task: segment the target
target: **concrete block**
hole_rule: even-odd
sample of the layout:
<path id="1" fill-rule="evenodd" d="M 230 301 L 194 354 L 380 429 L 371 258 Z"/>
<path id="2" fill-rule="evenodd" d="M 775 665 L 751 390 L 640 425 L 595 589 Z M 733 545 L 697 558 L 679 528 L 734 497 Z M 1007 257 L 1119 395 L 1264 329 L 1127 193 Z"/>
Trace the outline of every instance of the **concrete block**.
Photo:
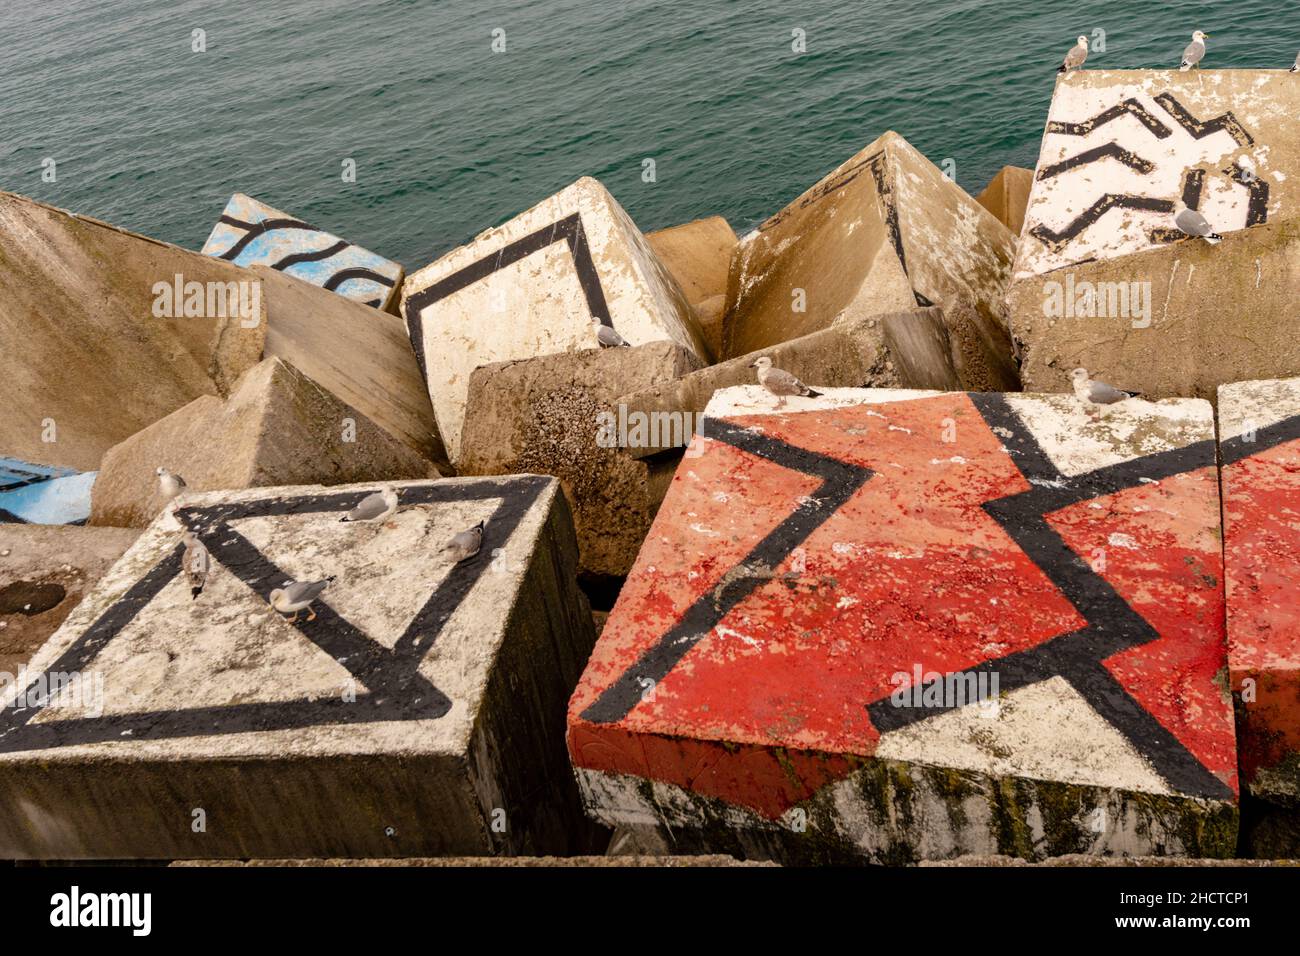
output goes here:
<path id="1" fill-rule="evenodd" d="M 1022 230 L 1035 171 L 1013 166 L 1004 166 L 976 198 L 977 202 L 986 209 L 1018 238 Z"/>
<path id="2" fill-rule="evenodd" d="M 22 461 L 94 471 L 107 448 L 201 395 L 226 395 L 236 379 L 261 358 L 266 328 L 247 270 L 8 193 L 0 192 L 0 375 L 11 401 L 0 423 L 0 450 Z M 182 294 L 178 302 L 174 292 L 178 275 Z"/>
<path id="3" fill-rule="evenodd" d="M 503 225 L 488 231 L 407 278 L 402 295 L 402 312 L 451 461 L 458 465 L 463 419 L 471 374 L 478 365 L 595 347 L 593 316 L 612 327 L 633 346 L 661 340 L 676 342 L 706 361 L 709 356 L 684 293 L 661 263 L 629 217 L 599 182 L 585 177 Z"/>
<path id="4" fill-rule="evenodd" d="M 522 473 L 550 474 L 560 478 L 574 514 L 580 553 L 579 570 L 584 575 L 624 577 L 631 567 L 669 482 L 677 461 L 653 462 L 635 460 L 618 442 L 619 433 L 619 393 L 673 380 L 702 366 L 695 354 L 671 342 L 655 342 L 630 348 L 592 349 L 480 366 L 472 375 L 464 426 L 460 473 L 484 475 Z M 687 440 L 694 423 L 684 429 Z"/>
<path id="5" fill-rule="evenodd" d="M 80 602 L 86 593 L 136 539 L 140 533 L 131 529 L 91 528 L 66 526 L 0 525 L 0 674 L 11 675 L 10 681 Z"/>
<path id="6" fill-rule="evenodd" d="M 160 491 L 156 468 L 161 466 L 183 477 L 191 491 L 200 491 L 302 484 L 336 485 L 370 481 L 439 477 L 435 466 L 282 359 L 268 358 L 245 374 L 227 401 L 205 395 L 108 450 L 94 484 L 91 524 L 144 528 L 168 503 Z"/>
<path id="7" fill-rule="evenodd" d="M 404 271 L 401 265 L 241 193 L 231 197 L 203 247 L 202 253 L 244 266 L 264 265 L 374 308 L 391 311 L 396 307 Z"/>
<path id="8" fill-rule="evenodd" d="M 942 306 L 954 349 L 954 360 L 965 388 L 981 390 L 1015 387 L 1016 378 L 1002 302 L 1015 248 L 1014 238 L 1006 228 L 895 132 L 884 134 L 742 240 L 733 258 L 724 328 L 724 359 L 750 353 L 826 328 L 838 320 L 855 320 L 877 314 L 933 305 Z"/>
<path id="9" fill-rule="evenodd" d="M 264 266 L 254 266 L 250 271 L 261 281 L 268 314 L 265 355 L 281 358 L 444 470 L 450 469 L 428 394 L 401 318 L 380 313 L 288 277 Z"/>
<path id="10" fill-rule="evenodd" d="M 0 857 L 209 859 L 591 853 L 603 845 L 583 818 L 562 741 L 565 699 L 594 640 L 589 608 L 574 583 L 576 549 L 566 505 L 553 478 L 516 476 L 399 483 L 402 507 L 384 526 L 339 521 L 373 486 L 303 487 L 192 494 L 149 527 L 32 659 L 28 685 L 7 688 L 0 709 Z M 269 609 L 268 594 L 284 580 L 337 576 L 314 606 L 316 617 L 291 620 Z M 213 570 L 197 599 L 180 571 L 182 526 L 194 531 L 210 551 Z M 486 519 L 482 552 L 457 565 L 439 548 L 457 531 Z M 45 698 L 30 692 L 57 674 L 78 674 L 103 694 Z M 20 692 L 29 699 L 25 709 L 9 706 Z"/>
<path id="11" fill-rule="evenodd" d="M 700 455 L 682 464 L 569 705 L 569 750 L 590 812 L 607 825 L 667 836 L 677 848 L 797 862 L 900 862 L 993 853 L 1036 859 L 1059 854 L 1232 856 L 1237 845 L 1236 754 L 1227 688 L 1215 443 L 1210 405 L 1200 400 L 1131 401 L 1093 419 L 1073 396 L 830 389 L 819 399 L 792 398 L 780 414 L 757 386 L 718 392 L 706 411 Z"/>
<path id="12" fill-rule="evenodd" d="M 714 357 L 721 357 L 721 316 L 724 311 L 731 258 L 737 245 L 737 237 L 727 221 L 718 215 L 706 218 L 648 233 L 646 239 L 661 262 L 678 282 L 696 314 L 698 323 Z"/>
<path id="13" fill-rule="evenodd" d="M 1294 121 L 1300 101 L 1294 80 L 1281 70 L 1176 71 L 1078 71 L 1057 80 L 1008 296 L 1014 335 L 1022 347 L 1022 382 L 1028 391 L 1064 391 L 1071 368 L 1081 365 L 1110 381 L 1158 397 L 1193 395 L 1213 400 L 1217 385 L 1230 381 L 1300 375 L 1300 353 L 1293 330 L 1300 287 L 1300 252 L 1292 219 L 1300 194 L 1300 131 Z M 1173 226 L 1173 209 L 1178 201 L 1201 211 L 1225 240 L 1217 246 L 1186 237 Z"/>
<path id="14" fill-rule="evenodd" d="M 46 466 L 0 457 L 0 523 L 61 524 L 83 524 L 89 516 L 91 488 L 95 480 L 95 472 L 78 473 L 75 469 Z"/>
<path id="15" fill-rule="evenodd" d="M 691 303 L 726 293 L 731 258 L 737 243 L 737 237 L 728 222 L 720 216 L 712 216 L 648 233 L 645 238 L 660 261 L 678 283 Z"/>
<path id="16" fill-rule="evenodd" d="M 653 385 L 618 399 L 628 412 L 666 421 L 685 414 L 692 422 L 703 412 L 713 394 L 719 389 L 755 383 L 756 373 L 750 366 L 758 354 L 769 355 L 775 365 L 815 387 L 897 387 L 960 390 L 961 386 L 953 361 L 948 331 L 939 308 L 931 307 L 837 323 L 829 328 L 697 371 L 671 382 Z M 643 457 L 664 450 L 662 443 L 651 442 L 628 450 L 634 457 Z M 658 433 L 665 438 L 671 433 L 662 428 Z M 685 429 L 687 442 L 694 428 Z"/>
<path id="17" fill-rule="evenodd" d="M 1219 388 L 1219 413 L 1222 468 L 1228 651 L 1231 685 L 1237 703 L 1237 731 L 1244 787 L 1254 797 L 1292 811 L 1295 829 L 1300 832 L 1300 630 L 1294 624 L 1300 580 L 1300 396 L 1300 379 L 1239 382 Z"/>

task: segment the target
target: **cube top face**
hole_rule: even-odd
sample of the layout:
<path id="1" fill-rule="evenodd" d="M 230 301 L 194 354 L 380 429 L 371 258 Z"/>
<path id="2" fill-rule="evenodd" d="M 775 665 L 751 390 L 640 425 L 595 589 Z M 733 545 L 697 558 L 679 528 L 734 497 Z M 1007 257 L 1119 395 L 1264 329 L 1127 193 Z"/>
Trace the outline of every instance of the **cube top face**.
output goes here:
<path id="1" fill-rule="evenodd" d="M 678 343 L 704 360 L 708 354 L 680 289 L 662 267 L 630 218 L 598 181 L 585 177 L 497 228 L 488 231 L 410 276 L 403 287 L 402 310 L 449 455 L 457 461 L 470 376 L 476 367 L 490 363 L 598 347 L 593 319 L 612 327 L 632 346 L 665 339 Z"/>
<path id="2" fill-rule="evenodd" d="M 201 251 L 205 254 L 230 261 L 242 266 L 265 265 L 363 304 L 382 309 L 389 305 L 402 279 L 403 269 L 396 263 L 238 192 L 232 196 Z"/>
<path id="3" fill-rule="evenodd" d="M 1049 113 L 1013 276 L 1020 279 L 1091 260 L 1115 258 L 1185 238 L 1174 226 L 1173 211 L 1177 201 L 1202 212 L 1220 235 L 1266 221 L 1294 204 L 1300 170 L 1300 92 L 1286 71 L 1087 71 L 1074 72 L 1058 81 Z"/>
<path id="4" fill-rule="evenodd" d="M 1073 397 L 830 388 L 822 399 L 794 399 L 778 414 L 766 392 L 742 387 L 717 393 L 707 412 L 699 453 L 684 460 L 569 706 L 569 749 L 576 768 L 664 781 L 775 817 L 872 756 L 960 770 L 1154 793 L 1233 800 L 1236 786 L 1232 712 L 1225 691 L 1218 504 L 1211 409 L 1204 401 L 1135 402 L 1094 421 Z"/>
<path id="5" fill-rule="evenodd" d="M 149 527 L 32 659 L 19 681 L 4 686 L 0 710 L 0 763 L 32 760 L 260 758 L 323 757 L 354 754 L 463 755 L 534 546 L 555 504 L 557 482 L 537 475 L 502 478 L 395 482 L 400 507 L 384 524 L 344 522 L 340 519 L 377 485 L 305 486 L 187 495 Z M 296 623 L 270 607 L 269 594 L 290 580 L 314 581 L 336 577 Z M 183 530 L 193 530 L 209 551 L 212 571 L 196 597 L 183 567 Z M 488 523 L 477 557 L 456 565 L 442 546 L 481 519 Z"/>

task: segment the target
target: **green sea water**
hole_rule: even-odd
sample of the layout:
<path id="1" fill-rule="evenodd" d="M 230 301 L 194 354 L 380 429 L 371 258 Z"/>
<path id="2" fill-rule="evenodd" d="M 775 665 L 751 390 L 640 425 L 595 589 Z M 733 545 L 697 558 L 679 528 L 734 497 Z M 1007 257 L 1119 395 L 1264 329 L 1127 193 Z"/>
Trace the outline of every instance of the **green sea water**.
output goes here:
<path id="1" fill-rule="evenodd" d="M 693 0 L 657 4 L 635 0 L 283 0 L 0 0 L 0 186 L 192 248 L 199 248 L 231 192 L 243 191 L 415 269 L 586 174 L 601 178 L 644 230 L 720 213 L 741 232 L 768 216 L 887 128 L 900 132 L 937 164 L 949 159 L 958 183 L 974 193 L 1004 164 L 1033 166 L 1058 64 L 1078 34 L 1104 30 L 1106 50 L 1092 53 L 1089 68 L 1173 67 L 1195 28 L 1211 33 L 1205 67 L 1289 67 L 1300 47 L 1300 0 L 1217 2 L 894 0 Z M 356 182 L 343 182 L 343 162 L 356 163 Z M 192 51 L 194 30 L 204 30 L 206 51 Z M 45 159 L 54 159 L 55 182 L 44 181 Z M 654 160 L 654 182 L 645 181 L 646 159 Z"/>

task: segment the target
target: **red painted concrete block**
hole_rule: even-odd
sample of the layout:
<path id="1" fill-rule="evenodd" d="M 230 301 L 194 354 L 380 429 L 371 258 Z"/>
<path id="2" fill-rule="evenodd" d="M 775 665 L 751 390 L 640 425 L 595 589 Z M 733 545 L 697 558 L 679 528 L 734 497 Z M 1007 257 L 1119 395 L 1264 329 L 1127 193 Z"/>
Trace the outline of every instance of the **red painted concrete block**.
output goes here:
<path id="1" fill-rule="evenodd" d="M 1237 705 L 1238 732 L 1243 780 L 1250 794 L 1281 807 L 1300 812 L 1300 603 L 1296 598 L 1300 590 L 1300 379 L 1241 382 L 1218 388 L 1223 482 L 1229 662 L 1232 688 Z M 1299 812 L 1292 827 L 1300 833 Z"/>
<path id="2" fill-rule="evenodd" d="M 1211 408 L 1199 400 L 1133 401 L 1094 416 L 1071 395 L 1005 395 L 837 388 L 776 410 L 766 392 L 743 387 L 718 392 L 706 412 L 700 456 L 685 458 L 569 706 L 569 747 L 590 813 L 608 824 L 667 837 L 674 846 L 800 861 L 921 859 L 1004 852 L 1034 858 L 1063 853 L 1231 855 L 1236 845 L 1236 749 L 1226 687 L 1219 506 Z"/>

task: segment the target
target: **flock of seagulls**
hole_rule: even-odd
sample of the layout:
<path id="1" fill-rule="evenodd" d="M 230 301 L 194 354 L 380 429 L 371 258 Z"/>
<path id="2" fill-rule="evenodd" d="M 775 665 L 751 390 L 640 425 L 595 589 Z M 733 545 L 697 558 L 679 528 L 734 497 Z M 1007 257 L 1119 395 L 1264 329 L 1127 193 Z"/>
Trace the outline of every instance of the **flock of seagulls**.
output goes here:
<path id="1" fill-rule="evenodd" d="M 331 576 L 317 581 L 289 581 L 269 594 L 271 606 L 295 624 L 301 611 L 307 610 L 309 622 L 317 616 L 310 606 L 336 578 Z M 777 399 L 775 408 L 784 408 L 788 397 L 818 397 L 822 395 L 789 372 L 774 367 L 770 357 L 760 356 L 749 367 L 756 370 L 758 384 Z M 1136 392 L 1124 390 L 1091 378 L 1085 368 L 1075 368 L 1070 375 L 1075 396 L 1092 409 L 1099 411 L 1140 395 Z M 391 485 L 383 485 L 379 491 L 367 496 L 340 518 L 341 522 L 383 524 L 399 510 L 398 491 Z M 185 531 L 182 567 L 195 600 L 201 594 L 211 569 L 211 555 L 195 533 Z M 1184 234 L 1216 245 L 1221 239 L 1203 214 L 1178 201 L 1173 208 L 1174 225 Z M 448 552 L 454 565 L 467 561 L 480 553 L 486 522 L 481 521 L 473 527 L 455 534 L 440 550 Z M 1205 55 L 1208 35 L 1198 29 L 1181 55 L 1180 72 L 1198 67 Z M 1069 73 L 1081 68 L 1088 58 L 1089 38 L 1081 34 L 1067 53 L 1058 72 Z M 598 345 L 601 349 L 631 347 L 619 333 L 596 316 L 591 317 Z M 188 488 L 183 478 L 160 466 L 156 470 L 162 495 L 169 502 Z M 1300 72 L 1300 52 L 1288 72 Z"/>
<path id="2" fill-rule="evenodd" d="M 1199 66 L 1206 53 L 1206 41 L 1209 35 L 1197 29 L 1192 35 L 1192 39 L 1183 52 L 1179 67 L 1181 73 Z M 1069 73 L 1082 67 L 1086 61 L 1089 51 L 1089 41 L 1087 36 L 1081 34 L 1065 56 L 1058 73 Z M 1289 72 L 1300 72 L 1300 53 L 1297 53 L 1295 63 L 1289 68 Z"/>
<path id="3" fill-rule="evenodd" d="M 336 578 L 332 575 L 316 581 L 286 581 L 282 587 L 270 591 L 269 602 L 274 611 L 291 616 L 288 623 L 296 623 L 301 612 L 308 611 L 308 621 L 315 620 L 316 614 L 310 606 Z M 398 511 L 399 493 L 393 485 L 385 484 L 376 492 L 366 496 L 340 518 L 340 522 L 384 524 Z M 181 566 L 191 590 L 192 599 L 197 599 L 205 587 L 211 568 L 211 557 L 207 548 L 193 531 L 187 530 L 182 535 L 183 550 Z M 460 564 L 474 558 L 481 550 L 486 521 L 479 521 L 476 525 L 454 535 L 440 550 L 449 554 L 453 564 Z M 160 467 L 156 469 L 162 494 L 168 503 L 188 487 L 182 477 Z"/>

